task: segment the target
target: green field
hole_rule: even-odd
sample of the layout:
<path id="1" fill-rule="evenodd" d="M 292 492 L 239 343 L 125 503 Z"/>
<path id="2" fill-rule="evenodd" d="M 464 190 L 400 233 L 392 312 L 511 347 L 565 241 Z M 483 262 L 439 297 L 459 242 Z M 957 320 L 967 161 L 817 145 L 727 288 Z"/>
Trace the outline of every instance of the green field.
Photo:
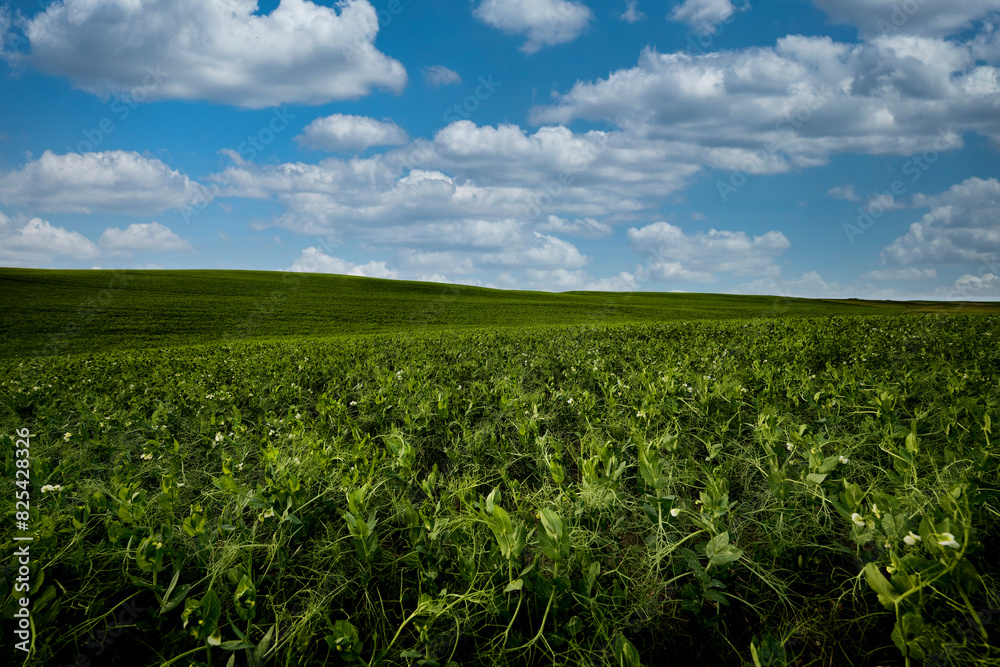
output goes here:
<path id="1" fill-rule="evenodd" d="M 882 303 L 682 294 L 534 293 L 331 276 L 244 272 L 73 272 L 2 269 L 0 297 L 0 441 L 4 455 L 1 584 L 4 659 L 24 665 L 668 665 L 1000 665 L 1000 437 L 1000 311 L 987 304 Z M 18 592 L 15 536 L 32 536 L 28 592 Z M 14 650 L 19 599 L 30 597 L 31 653 Z M 18 444 L 17 428 L 31 430 L 28 445 Z"/>
<path id="2" fill-rule="evenodd" d="M 761 296 L 640 293 L 563 293 L 504 291 L 473 287 L 317 274 L 239 271 L 65 271 L 0 268 L 0 356 L 9 357 L 185 345 L 249 339 L 322 337 L 376 333 L 403 333 L 506 326 L 598 325 L 629 322 L 650 323 L 691 319 L 768 318 L 787 316 L 852 315 L 951 310 L 965 312 L 1000 311 L 1000 304 L 945 304 L 830 301 Z"/>

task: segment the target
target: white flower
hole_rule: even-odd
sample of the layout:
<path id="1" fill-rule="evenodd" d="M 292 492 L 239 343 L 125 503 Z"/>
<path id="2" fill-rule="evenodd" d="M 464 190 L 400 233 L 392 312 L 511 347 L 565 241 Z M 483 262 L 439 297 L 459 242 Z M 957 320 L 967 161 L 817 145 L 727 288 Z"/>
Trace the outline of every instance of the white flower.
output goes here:
<path id="1" fill-rule="evenodd" d="M 908 535 L 903 538 L 904 542 L 908 545 L 911 546 L 915 545 L 918 541 L 921 541 L 921 537 L 911 531 L 910 531 Z"/>
<path id="2" fill-rule="evenodd" d="M 64 435 L 64 441 L 68 441 L 67 442 L 71 439 L 72 435 L 70 432 L 66 432 Z"/>
<path id="3" fill-rule="evenodd" d="M 215 437 L 215 441 L 217 442 L 221 442 L 224 438 L 225 437 L 221 434 L 223 433 L 217 433 Z"/>
<path id="4" fill-rule="evenodd" d="M 641 418 L 645 418 L 646 416 L 645 412 L 641 410 L 639 411 L 637 411 L 636 416 Z"/>
<path id="5" fill-rule="evenodd" d="M 351 401 L 349 405 L 352 406 L 356 406 L 357 404 L 357 402 L 355 401 Z"/>
<path id="6" fill-rule="evenodd" d="M 300 464 L 300 461 L 298 457 L 294 457 L 293 460 L 296 464 Z"/>
<path id="7" fill-rule="evenodd" d="M 956 541 L 953 534 L 949 533 L 942 533 L 938 536 L 945 539 L 938 540 L 938 544 L 942 546 L 946 546 L 954 548 L 959 549 L 961 545 Z"/>
<path id="8" fill-rule="evenodd" d="M 852 522 L 857 526 L 861 528 L 865 528 L 865 523 L 861 516 L 857 513 L 852 513 L 851 518 Z"/>
<path id="9" fill-rule="evenodd" d="M 268 508 L 265 512 L 261 513 L 259 519 L 262 521 L 267 518 L 276 516 L 275 512 L 274 512 L 273 508 Z"/>
<path id="10" fill-rule="evenodd" d="M 567 400 L 567 404 L 572 405 L 574 401 L 574 400 L 572 397 Z"/>
<path id="11" fill-rule="evenodd" d="M 145 453 L 143 453 L 140 458 L 143 460 L 150 460 L 153 458 L 153 454 L 149 452 Z"/>
<path id="12" fill-rule="evenodd" d="M 672 517 L 677 517 L 681 512 L 682 511 L 678 508 L 673 508 L 669 511 Z"/>
<path id="13" fill-rule="evenodd" d="M 177 488 L 182 488 L 186 485 L 183 483 L 177 482 L 176 485 Z"/>
<path id="14" fill-rule="evenodd" d="M 44 485 L 41 490 L 43 493 L 50 492 L 58 492 L 62 491 L 62 485 Z"/>
<path id="15" fill-rule="evenodd" d="M 842 464 L 846 464 L 850 461 L 849 460 L 848 458 L 841 455 L 839 458 L 839 462 Z"/>
<path id="16" fill-rule="evenodd" d="M 794 449 L 794 445 L 790 442 L 786 442 L 786 449 L 790 452 L 792 452 Z"/>

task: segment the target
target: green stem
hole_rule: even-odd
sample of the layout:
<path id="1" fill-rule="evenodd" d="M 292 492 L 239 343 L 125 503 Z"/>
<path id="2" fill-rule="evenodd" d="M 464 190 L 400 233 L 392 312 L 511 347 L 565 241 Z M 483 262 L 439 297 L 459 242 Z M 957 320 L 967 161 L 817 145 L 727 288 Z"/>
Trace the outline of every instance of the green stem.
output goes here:
<path id="1" fill-rule="evenodd" d="M 208 645 L 204 646 L 199 646 L 171 659 L 168 661 L 161 664 L 160 667 L 167 667 L 181 659 L 199 651 L 208 649 Z"/>
<path id="2" fill-rule="evenodd" d="M 553 565 L 553 586 L 541 623 L 540 627 L 534 638 L 526 644 L 514 650 L 526 649 L 530 647 L 540 638 L 543 633 L 548 614 L 550 611 L 555 596 L 556 588 L 555 580 L 558 572 L 558 562 Z"/>

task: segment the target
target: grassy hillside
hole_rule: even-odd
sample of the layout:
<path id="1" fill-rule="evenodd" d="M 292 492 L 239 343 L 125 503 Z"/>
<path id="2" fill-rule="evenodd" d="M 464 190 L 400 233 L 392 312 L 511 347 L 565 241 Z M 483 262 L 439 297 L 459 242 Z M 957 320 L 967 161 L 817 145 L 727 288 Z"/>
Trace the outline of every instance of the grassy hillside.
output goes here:
<path id="1" fill-rule="evenodd" d="M 223 339 L 231 340 L 392 333 L 476 327 L 576 325 L 635 322 L 649 323 L 683 319 L 716 319 L 827 315 L 884 314 L 895 311 L 937 309 L 941 304 L 806 300 L 763 296 L 692 294 L 572 292 L 561 294 L 504 290 L 321 274 L 239 271 L 64 271 L 0 268 L 0 337 L 4 342 L 0 357 L 30 356 L 112 349 L 132 349 L 205 343 Z M 950 309 L 979 310 L 999 307 L 949 305 Z"/>

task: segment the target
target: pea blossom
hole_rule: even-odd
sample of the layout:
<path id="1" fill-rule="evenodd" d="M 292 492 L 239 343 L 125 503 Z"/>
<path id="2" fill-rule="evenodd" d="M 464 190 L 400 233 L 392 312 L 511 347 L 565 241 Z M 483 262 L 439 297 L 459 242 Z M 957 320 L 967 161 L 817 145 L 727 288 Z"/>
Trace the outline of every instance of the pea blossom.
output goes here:
<path id="1" fill-rule="evenodd" d="M 851 518 L 852 522 L 857 526 L 861 528 L 865 528 L 865 523 L 862 517 L 857 513 L 852 513 Z"/>
<path id="2" fill-rule="evenodd" d="M 942 546 L 953 547 L 951 548 L 959 549 L 960 545 L 955 539 L 953 534 L 945 532 L 939 535 L 942 539 L 938 540 L 938 544 Z"/>
<path id="3" fill-rule="evenodd" d="M 915 545 L 918 541 L 921 541 L 921 537 L 909 530 L 909 534 L 903 538 L 904 542 L 908 545 L 911 546 Z"/>

